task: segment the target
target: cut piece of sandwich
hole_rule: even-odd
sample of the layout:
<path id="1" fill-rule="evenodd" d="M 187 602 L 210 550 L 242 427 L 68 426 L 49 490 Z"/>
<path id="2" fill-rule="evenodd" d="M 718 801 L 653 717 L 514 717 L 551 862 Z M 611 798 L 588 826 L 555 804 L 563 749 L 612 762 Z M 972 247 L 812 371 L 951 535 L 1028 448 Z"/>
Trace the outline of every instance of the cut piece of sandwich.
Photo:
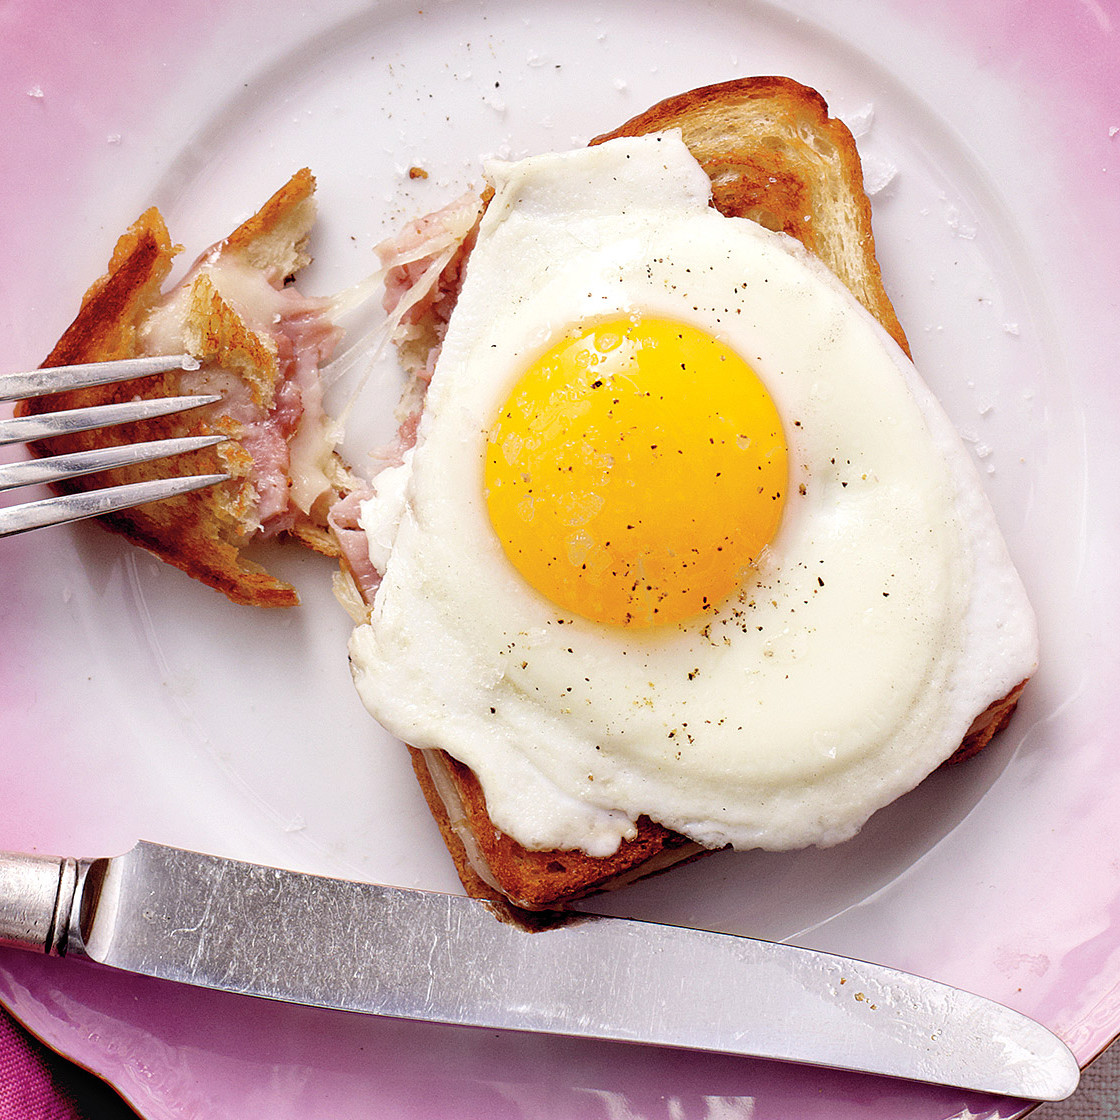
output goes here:
<path id="1" fill-rule="evenodd" d="M 861 166 L 853 138 L 843 123 L 830 117 L 824 100 L 814 91 L 783 77 L 749 78 L 696 90 L 665 101 L 595 142 L 679 129 L 688 148 L 712 181 L 713 204 L 727 217 L 747 218 L 794 237 L 833 272 L 906 354 L 909 347 L 883 286 L 875 255 L 869 202 L 863 190 Z M 410 749 L 415 773 L 468 893 L 491 900 L 506 914 L 525 921 L 527 913 L 558 910 L 591 893 L 612 889 L 705 854 L 710 848 L 645 816 L 637 818 L 634 836 L 623 839 L 612 855 L 597 857 L 580 850 L 531 848 L 519 843 L 494 825 L 478 775 L 441 748 Z M 1025 682 L 1021 680 L 976 717 L 953 758 L 961 758 L 981 750 L 1010 718 Z M 402 422 L 403 443 L 416 430 L 419 381 L 430 375 L 432 362 L 417 362 L 413 355 L 408 365 L 430 372 L 414 376 L 407 397 L 411 410 Z M 443 321 L 464 262 L 456 255 L 454 273 L 439 290 Z M 376 592 L 376 581 L 362 584 L 368 604 Z M 429 325 L 437 348 L 442 334 L 438 323 Z"/>
<path id="2" fill-rule="evenodd" d="M 290 280 L 309 260 L 307 244 L 315 216 L 314 177 L 303 168 L 227 238 L 204 254 L 176 286 L 163 291 L 179 247 L 173 244 L 158 209 L 148 209 L 118 241 L 106 274 L 87 291 L 77 316 L 43 364 L 50 366 L 161 354 L 188 353 L 199 367 L 33 399 L 19 406 L 25 415 L 127 400 L 187 394 L 221 393 L 222 401 L 183 414 L 54 439 L 32 448 L 44 455 L 174 436 L 224 434 L 230 441 L 173 460 L 133 466 L 58 483 L 58 492 L 69 493 L 178 473 L 229 473 L 229 480 L 212 488 L 101 517 L 103 525 L 241 604 L 285 607 L 299 602 L 295 589 L 247 557 L 243 550 L 260 539 L 286 535 L 326 555 L 337 556 L 337 544 L 327 528 L 327 511 L 353 484 L 348 470 L 335 451 L 336 433 L 323 408 L 320 369 L 339 339 L 327 301 L 303 297 Z"/>

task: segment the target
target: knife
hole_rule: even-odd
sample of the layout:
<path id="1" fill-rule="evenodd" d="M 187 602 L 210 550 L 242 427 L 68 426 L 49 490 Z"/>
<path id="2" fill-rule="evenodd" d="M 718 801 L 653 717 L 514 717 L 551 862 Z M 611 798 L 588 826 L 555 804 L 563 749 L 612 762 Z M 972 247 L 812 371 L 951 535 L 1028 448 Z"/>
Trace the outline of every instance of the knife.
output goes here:
<path id="1" fill-rule="evenodd" d="M 1080 1070 L 1070 1050 L 1045 1027 L 993 1001 L 892 969 L 797 947 L 708 931 L 585 914 L 553 929 L 532 933 L 497 919 L 484 903 L 458 896 L 304 874 L 143 842 L 118 858 L 78 859 L 0 853 L 0 945 L 80 957 L 139 974 L 276 1000 L 410 1019 L 652 1044 L 804 1063 L 1037 1100 L 1062 1100 L 1076 1089 Z"/>

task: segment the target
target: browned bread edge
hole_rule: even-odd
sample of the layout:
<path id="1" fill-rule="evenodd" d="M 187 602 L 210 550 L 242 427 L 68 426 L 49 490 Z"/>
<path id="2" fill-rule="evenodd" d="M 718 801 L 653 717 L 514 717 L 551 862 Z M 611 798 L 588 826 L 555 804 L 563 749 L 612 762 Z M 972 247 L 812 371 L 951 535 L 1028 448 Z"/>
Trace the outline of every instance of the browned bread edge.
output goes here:
<path id="1" fill-rule="evenodd" d="M 863 189 L 862 165 L 853 135 L 843 122 L 830 116 L 826 101 L 817 91 L 784 76 L 745 77 L 695 89 L 666 99 L 591 143 L 679 128 L 688 148 L 712 180 L 713 205 L 726 216 L 747 218 L 794 237 L 824 262 L 909 355 L 908 342 L 883 284 L 874 244 L 871 203 Z"/>
<path id="2" fill-rule="evenodd" d="M 288 607 L 300 601 L 294 588 L 242 554 L 250 535 L 242 520 L 251 503 L 247 478 L 252 460 L 236 443 L 183 454 L 174 460 L 174 471 L 183 474 L 232 473 L 232 479 L 213 488 L 99 517 L 99 523 L 240 604 L 267 607 Z M 43 363 L 44 367 L 136 357 L 141 326 L 159 300 L 179 246 L 173 246 L 160 211 L 151 207 L 119 238 L 105 274 L 88 289 L 77 315 Z M 308 261 L 298 231 L 309 224 L 315 181 L 309 170 L 301 169 L 222 244 L 222 251 L 242 254 L 250 265 L 290 274 Z M 49 455 L 151 439 L 214 433 L 215 429 L 201 410 L 32 444 L 34 454 Z M 134 399 L 170 396 L 182 392 L 179 370 L 116 384 L 51 395 L 19 403 L 16 414 L 27 415 Z M 249 364 L 258 342 L 230 310 L 217 305 L 208 326 L 206 347 L 217 355 L 233 354 Z M 52 488 L 64 494 L 158 477 L 168 472 L 168 464 L 154 462 L 63 481 Z M 338 554 L 325 532 L 306 525 L 291 533 L 318 551 Z"/>

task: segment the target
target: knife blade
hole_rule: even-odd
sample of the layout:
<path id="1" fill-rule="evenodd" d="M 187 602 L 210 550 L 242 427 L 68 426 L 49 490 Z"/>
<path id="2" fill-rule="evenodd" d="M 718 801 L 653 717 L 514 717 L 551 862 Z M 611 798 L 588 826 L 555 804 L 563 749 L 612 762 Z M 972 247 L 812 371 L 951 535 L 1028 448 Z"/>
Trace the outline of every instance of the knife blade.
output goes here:
<path id="1" fill-rule="evenodd" d="M 122 856 L 85 860 L 0 853 L 0 944 L 85 958 L 130 972 L 270 999 L 393 1017 L 678 1047 L 832 1067 L 1035 1100 L 1062 1100 L 1076 1089 L 1080 1071 L 1070 1050 L 1044 1026 L 991 1000 L 886 967 L 749 937 L 594 915 L 581 915 L 553 929 L 533 933 L 498 920 L 484 904 L 465 897 L 309 875 L 142 842 Z"/>

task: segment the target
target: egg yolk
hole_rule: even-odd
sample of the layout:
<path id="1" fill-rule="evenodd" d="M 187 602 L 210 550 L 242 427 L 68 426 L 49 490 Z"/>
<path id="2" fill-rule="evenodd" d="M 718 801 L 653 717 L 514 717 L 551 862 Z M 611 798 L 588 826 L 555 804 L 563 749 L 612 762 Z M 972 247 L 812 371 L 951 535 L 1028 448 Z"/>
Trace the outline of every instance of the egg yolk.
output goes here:
<path id="1" fill-rule="evenodd" d="M 598 622 L 646 628 L 691 619 L 721 603 L 740 585 L 779 525 L 787 480 L 787 452 L 779 414 L 763 383 L 741 357 L 704 331 L 670 320 L 643 317 L 600 321 L 566 337 L 536 360 L 516 383 L 490 429 L 484 475 L 490 520 L 511 563 L 535 589 L 564 610 Z"/>

